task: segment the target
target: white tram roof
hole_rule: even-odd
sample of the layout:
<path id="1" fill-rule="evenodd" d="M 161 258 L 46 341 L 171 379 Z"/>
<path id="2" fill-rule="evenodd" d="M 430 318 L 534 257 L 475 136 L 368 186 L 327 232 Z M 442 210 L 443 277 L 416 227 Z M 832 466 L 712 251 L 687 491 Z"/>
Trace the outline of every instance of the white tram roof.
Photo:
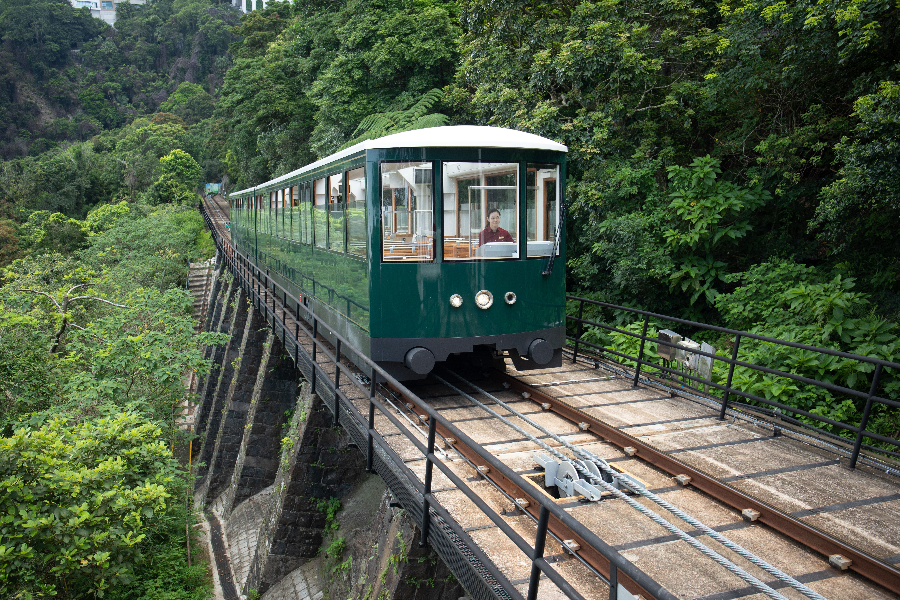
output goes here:
<path id="1" fill-rule="evenodd" d="M 271 186 L 345 157 L 353 155 L 363 150 L 376 149 L 436 147 L 497 148 L 546 150 L 564 152 L 568 151 L 566 146 L 552 140 L 530 133 L 505 128 L 468 125 L 456 125 L 412 130 L 364 141 L 310 164 L 257 186 L 229 194 L 236 195 L 247 193 L 259 188 Z"/>

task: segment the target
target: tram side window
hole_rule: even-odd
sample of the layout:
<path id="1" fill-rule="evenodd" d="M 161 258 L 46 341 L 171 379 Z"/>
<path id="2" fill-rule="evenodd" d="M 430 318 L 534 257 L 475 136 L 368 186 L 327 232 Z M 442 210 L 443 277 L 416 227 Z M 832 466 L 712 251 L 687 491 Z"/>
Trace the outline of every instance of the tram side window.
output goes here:
<path id="1" fill-rule="evenodd" d="M 329 246 L 331 250 L 344 253 L 345 249 L 345 241 L 344 194 L 343 173 L 339 173 L 328 177 L 328 190 L 329 195 L 328 204 Z"/>
<path id="2" fill-rule="evenodd" d="M 313 199 L 313 222 L 315 246 L 322 248 L 327 248 L 327 212 L 328 204 L 327 183 L 326 179 L 319 179 L 314 182 Z"/>
<path id="3" fill-rule="evenodd" d="M 431 162 L 416 163 L 412 162 L 381 163 L 380 181 L 381 185 L 381 220 L 383 244 L 383 261 L 402 261 L 432 262 L 434 258 L 434 202 L 433 171 Z"/>
<path id="4" fill-rule="evenodd" d="M 290 238 L 295 241 L 300 241 L 300 219 L 299 196 L 299 186 L 293 186 L 290 188 L 291 198 L 291 213 Z"/>
<path id="5" fill-rule="evenodd" d="M 470 260 L 518 258 L 519 217 L 518 204 L 518 163 L 507 163 L 444 162 L 443 166 L 444 218 L 444 260 Z"/>
<path id="6" fill-rule="evenodd" d="M 279 225 L 280 229 L 280 236 L 286 239 L 290 239 L 290 218 L 291 220 L 290 209 L 291 205 L 290 198 L 290 188 L 285 188 L 280 190 L 281 212 L 281 217 Z"/>
<path id="7" fill-rule="evenodd" d="M 367 227 L 366 220 L 366 192 L 365 169 L 359 168 L 347 172 L 348 189 L 346 202 L 348 253 L 365 258 L 366 254 Z"/>
<path id="8" fill-rule="evenodd" d="M 276 190 L 275 195 L 276 202 L 275 209 L 275 233 L 276 237 L 284 237 L 283 221 L 284 219 L 284 197 L 283 190 Z"/>
<path id="9" fill-rule="evenodd" d="M 560 195 L 559 184 L 559 164 L 528 163 L 526 170 L 526 257 L 543 257 L 551 255 L 556 247 L 557 230 L 559 226 L 559 199 Z"/>
<path id="10" fill-rule="evenodd" d="M 305 244 L 312 244 L 312 195 L 313 185 L 310 180 L 301 184 L 301 241 Z"/>
<path id="11" fill-rule="evenodd" d="M 276 235 L 275 228 L 275 224 L 276 200 L 274 192 L 269 192 L 268 197 L 267 210 L 268 232 L 270 236 Z"/>

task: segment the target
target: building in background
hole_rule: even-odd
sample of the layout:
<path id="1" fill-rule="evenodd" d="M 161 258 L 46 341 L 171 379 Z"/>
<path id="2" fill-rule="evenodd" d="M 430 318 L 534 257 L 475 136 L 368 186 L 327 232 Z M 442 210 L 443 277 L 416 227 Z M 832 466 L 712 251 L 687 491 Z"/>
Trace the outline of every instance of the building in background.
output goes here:
<path id="1" fill-rule="evenodd" d="M 89 8 L 93 17 L 100 19 L 111 25 L 115 24 L 116 16 L 116 12 L 115 7 L 117 3 L 116 0 L 70 0 L 73 7 L 78 8 L 86 7 Z M 145 0 L 127 0 L 132 4 L 145 4 Z"/>

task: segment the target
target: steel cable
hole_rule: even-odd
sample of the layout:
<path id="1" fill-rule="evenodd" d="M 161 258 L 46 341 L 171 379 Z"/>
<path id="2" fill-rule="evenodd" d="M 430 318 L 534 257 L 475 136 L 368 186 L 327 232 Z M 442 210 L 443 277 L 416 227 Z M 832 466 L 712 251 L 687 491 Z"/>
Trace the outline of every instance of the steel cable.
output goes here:
<path id="1" fill-rule="evenodd" d="M 787 598 L 734 563 L 692 537 L 668 521 L 639 503 L 610 484 L 594 476 L 582 466 L 572 462 L 576 470 L 586 475 L 604 489 L 625 502 L 638 511 L 727 570 L 745 581 L 758 591 L 775 600 L 787 600 Z M 565 461 L 571 462 L 569 458 L 465 392 L 438 376 L 432 375 L 438 380 L 475 403 L 484 410 L 556 457 Z M 495 397 L 475 386 L 472 386 L 529 424 L 571 449 L 575 447 L 513 409 Z M 821 595 L 810 596 L 816 600 L 826 600 Z M 470 385 L 472 384 L 454 373 L 456 377 Z M 798 585 L 805 588 L 802 584 L 793 580 Z M 781 573 L 776 568 L 770 568 Z M 809 593 L 816 594 L 811 589 Z"/>
<path id="2" fill-rule="evenodd" d="M 657 504 L 731 550 L 812 600 L 827 600 L 826 598 L 777 568 L 768 563 L 663 499 L 644 488 L 635 488 L 629 485 L 629 488 Z M 592 462 L 609 474 L 615 477 L 618 474 L 601 459 L 588 451 L 573 445 L 533 421 L 486 391 L 480 389 L 470 383 L 466 382 L 494 401 L 508 410 L 530 425 L 549 435 L 578 455 Z M 592 481 L 597 480 L 596 476 L 585 471 Z M 577 464 L 572 464 L 580 471 L 584 471 Z"/>

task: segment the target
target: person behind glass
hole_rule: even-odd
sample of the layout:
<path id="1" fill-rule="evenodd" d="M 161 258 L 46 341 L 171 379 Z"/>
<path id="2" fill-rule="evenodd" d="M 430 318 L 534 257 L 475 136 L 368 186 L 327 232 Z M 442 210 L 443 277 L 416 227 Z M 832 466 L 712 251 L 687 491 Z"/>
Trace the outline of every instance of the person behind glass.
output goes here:
<path id="1" fill-rule="evenodd" d="M 499 226 L 501 217 L 500 212 L 497 208 L 491 208 L 488 212 L 488 221 L 487 225 L 479 234 L 479 246 L 489 243 L 496 242 L 514 242 L 512 235 L 507 231 Z"/>

